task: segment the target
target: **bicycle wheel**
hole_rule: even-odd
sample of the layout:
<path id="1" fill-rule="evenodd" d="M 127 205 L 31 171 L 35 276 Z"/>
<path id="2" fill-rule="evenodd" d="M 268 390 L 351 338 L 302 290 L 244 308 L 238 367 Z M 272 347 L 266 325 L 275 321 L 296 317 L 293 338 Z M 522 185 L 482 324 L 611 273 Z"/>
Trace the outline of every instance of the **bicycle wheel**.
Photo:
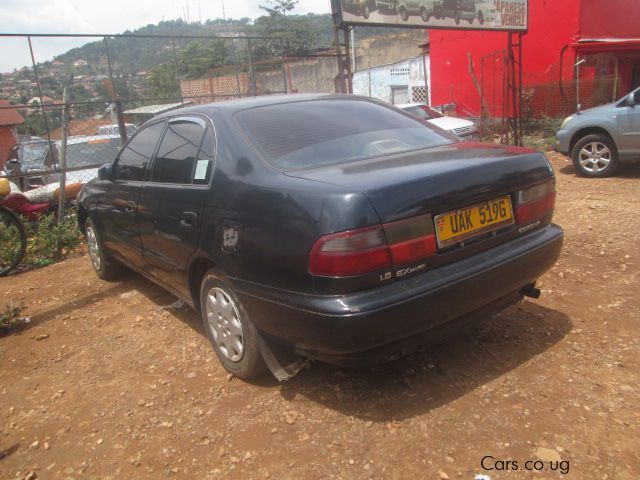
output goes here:
<path id="1" fill-rule="evenodd" d="M 5 276 L 17 267 L 24 256 L 26 250 L 27 240 L 25 230 L 23 225 L 19 218 L 11 211 L 5 208 L 0 207 L 0 276 Z"/>

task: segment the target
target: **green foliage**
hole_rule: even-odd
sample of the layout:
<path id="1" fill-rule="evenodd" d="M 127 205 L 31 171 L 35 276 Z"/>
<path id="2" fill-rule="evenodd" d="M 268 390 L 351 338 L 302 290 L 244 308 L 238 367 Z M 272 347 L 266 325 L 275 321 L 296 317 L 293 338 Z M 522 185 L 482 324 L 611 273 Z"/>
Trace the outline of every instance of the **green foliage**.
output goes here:
<path id="1" fill-rule="evenodd" d="M 44 115 L 40 108 L 29 109 L 28 114 L 23 114 L 24 123 L 17 127 L 18 133 L 23 134 L 40 136 L 45 137 L 47 132 L 47 123 L 45 123 Z M 61 114 L 60 110 L 47 110 L 47 118 L 48 126 L 50 131 L 58 128 L 61 124 Z"/>
<path id="2" fill-rule="evenodd" d="M 286 13 L 293 10 L 299 2 L 298 0 L 267 0 L 267 5 L 259 5 L 259 8 L 265 11 L 269 16 L 276 15 L 286 15 Z"/>
<path id="3" fill-rule="evenodd" d="M 165 99 L 179 99 L 181 94 L 179 82 L 176 76 L 176 71 L 174 66 L 170 64 L 162 64 L 152 69 L 149 76 L 149 83 L 153 97 Z"/>
<path id="4" fill-rule="evenodd" d="M 70 213 L 64 218 L 62 222 L 58 222 L 54 213 L 48 214 L 42 216 L 35 227 L 35 229 L 30 236 L 26 254 L 22 264 L 26 267 L 31 267 L 42 266 L 62 260 L 71 254 L 80 244 L 82 236 L 77 226 L 76 218 L 75 214 Z"/>
<path id="5" fill-rule="evenodd" d="M 189 79 L 195 79 L 204 76 L 210 69 L 229 64 L 233 62 L 233 57 L 230 42 L 223 39 L 215 39 L 204 44 L 199 42 L 190 42 L 185 49 L 181 50 L 178 56 L 178 63 L 180 76 Z"/>
<path id="6" fill-rule="evenodd" d="M 4 307 L 4 310 L 0 311 L 0 332 L 5 332 L 16 328 L 23 324 L 22 317 L 21 315 L 25 307 L 23 305 L 12 302 L 8 302 Z"/>
<path id="7" fill-rule="evenodd" d="M 284 15 L 291 4 L 296 5 L 292 2 L 274 2 L 277 3 L 286 3 L 284 6 L 269 8 L 261 6 L 265 10 L 269 11 L 269 15 L 260 17 L 255 22 L 254 27 L 256 35 L 268 37 L 278 37 L 282 41 L 263 40 L 257 43 L 254 53 L 254 57 L 259 60 L 281 56 L 283 53 L 288 56 L 299 55 L 319 47 L 320 32 L 313 24 L 309 16 L 295 15 Z"/>

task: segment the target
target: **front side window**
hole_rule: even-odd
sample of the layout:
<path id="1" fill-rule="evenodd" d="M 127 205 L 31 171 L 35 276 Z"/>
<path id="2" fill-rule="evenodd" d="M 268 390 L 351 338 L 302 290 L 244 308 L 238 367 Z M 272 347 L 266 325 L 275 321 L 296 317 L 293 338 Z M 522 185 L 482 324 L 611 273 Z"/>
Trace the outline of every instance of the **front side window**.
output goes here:
<path id="1" fill-rule="evenodd" d="M 160 122 L 144 128 L 132 139 L 122 151 L 116 163 L 115 174 L 115 178 L 120 180 L 143 181 L 152 156 L 154 152 L 160 136 L 165 126 L 165 122 Z"/>
<path id="2" fill-rule="evenodd" d="M 152 169 L 151 181 L 163 183 L 191 184 L 194 170 L 197 166 L 199 152 L 205 130 L 203 125 L 186 120 L 177 120 L 169 123 L 157 153 Z"/>

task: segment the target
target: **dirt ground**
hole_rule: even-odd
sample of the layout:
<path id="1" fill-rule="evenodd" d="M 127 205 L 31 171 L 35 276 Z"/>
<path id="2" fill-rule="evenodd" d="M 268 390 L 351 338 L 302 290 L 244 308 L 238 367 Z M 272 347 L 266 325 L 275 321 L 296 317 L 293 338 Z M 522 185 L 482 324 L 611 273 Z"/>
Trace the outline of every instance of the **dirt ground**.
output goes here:
<path id="1" fill-rule="evenodd" d="M 474 479 L 479 473 L 495 479 L 637 480 L 640 476 L 640 358 L 639 353 L 640 293 L 640 168 L 627 169 L 615 178 L 592 180 L 577 177 L 567 158 L 550 153 L 559 180 L 556 220 L 566 231 L 565 249 L 556 267 L 541 279 L 542 298 L 523 302 L 434 347 L 389 365 L 352 371 L 315 363 L 286 384 L 267 378 L 252 384 L 229 377 L 216 361 L 197 314 L 186 307 L 166 309 L 176 298 L 133 273 L 116 283 L 98 281 L 86 256 L 0 280 L 1 298 L 22 301 L 32 321 L 22 330 L 0 338 L 0 479 L 153 479 L 157 478 L 306 479 Z"/>

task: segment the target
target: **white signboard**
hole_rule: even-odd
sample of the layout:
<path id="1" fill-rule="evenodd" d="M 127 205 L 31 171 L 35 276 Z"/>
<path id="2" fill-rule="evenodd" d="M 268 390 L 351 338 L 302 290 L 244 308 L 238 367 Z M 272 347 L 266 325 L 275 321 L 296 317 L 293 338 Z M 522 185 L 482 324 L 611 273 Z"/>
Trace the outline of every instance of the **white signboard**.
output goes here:
<path id="1" fill-rule="evenodd" d="M 343 24 L 354 25 L 382 26 L 420 28 L 460 29 L 473 30 L 526 31 L 528 26 L 528 0 L 333 0 L 339 10 Z"/>

